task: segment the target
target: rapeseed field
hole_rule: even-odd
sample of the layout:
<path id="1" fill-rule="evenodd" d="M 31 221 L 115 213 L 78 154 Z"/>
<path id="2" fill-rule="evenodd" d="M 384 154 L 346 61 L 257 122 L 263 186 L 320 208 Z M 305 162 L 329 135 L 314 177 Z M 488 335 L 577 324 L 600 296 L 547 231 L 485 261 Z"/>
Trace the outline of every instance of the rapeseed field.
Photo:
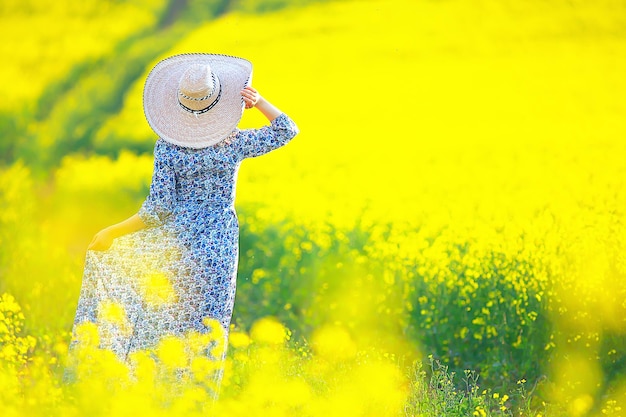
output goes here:
<path id="1" fill-rule="evenodd" d="M 179 415 L 286 416 L 620 416 L 626 414 L 626 109 L 626 4 L 609 0 L 501 0 L 240 1 L 236 2 L 141 0 L 86 2 L 3 1 L 0 7 L 3 95 L 0 112 L 0 404 L 1 416 L 175 416 Z M 221 327 L 209 321 L 209 334 L 166 339 L 152 352 L 137 352 L 129 367 L 99 349 L 96 326 L 82 326 L 75 360 L 66 357 L 87 243 L 96 231 L 135 212 L 145 197 L 151 180 L 153 135 L 144 119 L 140 96 L 148 69 L 167 55 L 197 51 L 242 55 L 254 63 L 254 87 L 298 122 L 301 133 L 286 148 L 244 163 L 239 174 L 237 201 L 241 230 L 238 287 L 227 358 L 223 366 L 198 353 L 210 346 L 215 357 L 220 355 Z M 101 321 L 124 327 L 124 312 L 114 304 L 101 306 Z M 153 276 L 154 290 L 145 296 L 157 303 L 172 297 L 160 276 Z M 247 111 L 241 127 L 254 127 L 266 123 L 260 115 Z M 220 388 L 213 382 L 220 371 L 225 374 Z"/>

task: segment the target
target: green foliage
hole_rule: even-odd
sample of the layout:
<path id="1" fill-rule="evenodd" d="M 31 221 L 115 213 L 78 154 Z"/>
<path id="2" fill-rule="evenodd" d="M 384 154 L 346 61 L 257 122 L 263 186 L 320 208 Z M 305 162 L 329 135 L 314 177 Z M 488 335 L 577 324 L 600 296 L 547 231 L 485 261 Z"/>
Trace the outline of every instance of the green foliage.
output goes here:
<path id="1" fill-rule="evenodd" d="M 489 386 L 507 386 L 511 381 L 526 378 L 531 381 L 539 380 L 546 367 L 548 358 L 545 354 L 553 329 L 541 295 L 548 292 L 548 284 L 537 278 L 545 271 L 538 252 L 535 260 L 524 259 L 523 255 L 510 255 L 494 250 L 479 252 L 468 242 L 456 241 L 445 234 L 429 236 L 432 246 L 424 248 L 422 253 L 414 253 L 414 260 L 389 259 L 363 255 L 377 247 L 376 233 L 361 227 L 347 231 L 328 226 L 323 229 L 328 245 L 320 241 L 310 226 L 300 226 L 292 220 L 274 224 L 260 224 L 254 218 L 254 213 L 244 210 L 242 215 L 240 275 L 234 320 L 246 330 L 257 316 L 271 315 L 277 317 L 298 335 L 307 335 L 313 329 L 328 321 L 341 323 L 359 331 L 368 320 L 379 331 L 386 328 L 390 334 L 394 325 L 404 322 L 404 332 L 425 351 L 434 353 L 457 373 L 467 369 L 476 370 Z M 438 245 L 446 254 L 446 265 L 435 267 L 430 256 Z M 333 310 L 333 303 L 357 304 L 358 316 L 351 316 L 342 309 Z M 368 275 L 386 278 L 370 283 L 369 291 L 378 295 L 374 298 L 349 285 L 361 287 L 368 285 Z M 408 236 L 416 233 L 405 228 L 402 233 Z M 343 299 L 335 299 L 332 294 L 341 294 Z"/>
<path id="2" fill-rule="evenodd" d="M 348 238 L 346 233 L 330 225 L 325 225 L 321 231 L 299 224 L 292 219 L 285 219 L 278 223 L 264 223 L 255 218 L 256 210 L 244 207 L 240 210 L 240 247 L 239 280 L 234 319 L 239 326 L 247 330 L 256 318 L 270 315 L 278 318 L 298 335 L 309 335 L 312 329 L 328 321 L 347 323 L 348 317 L 331 317 L 318 307 L 343 288 L 343 283 L 353 280 L 351 274 L 362 273 L 366 268 L 362 265 L 358 265 L 361 248 Z"/>
<path id="3" fill-rule="evenodd" d="M 445 241 L 446 236 L 435 236 L 435 240 L 443 238 L 449 260 L 443 269 L 433 269 L 428 256 L 423 256 L 424 264 L 417 264 L 412 270 L 401 271 L 413 277 L 409 284 L 412 288 L 410 334 L 418 340 L 427 351 L 437 353 L 457 372 L 467 369 L 477 370 L 490 385 L 501 383 L 506 385 L 510 380 L 525 378 L 537 380 L 546 366 L 545 348 L 549 342 L 552 328 L 543 296 L 549 291 L 549 283 L 539 277 L 545 276 L 545 267 L 540 260 L 540 253 L 533 254 L 534 259 L 525 259 L 522 254 L 509 254 L 493 250 L 482 252 L 473 248 L 470 242 Z"/>
<path id="4" fill-rule="evenodd" d="M 155 56 L 162 52 L 177 35 L 176 30 L 162 36 L 160 42 L 155 42 L 152 34 L 128 41 L 120 45 L 115 55 L 103 59 L 91 65 L 80 68 L 70 74 L 78 77 L 69 83 L 65 82 L 60 84 L 71 84 L 71 88 L 61 96 L 56 96 L 53 105 L 45 95 L 40 108 L 47 108 L 47 118 L 39 124 L 35 137 L 17 153 L 34 166 L 47 169 L 58 164 L 63 156 L 79 150 L 86 152 L 95 150 L 103 153 L 116 154 L 120 149 L 129 148 L 140 153 L 150 152 L 152 143 L 138 144 L 124 142 L 124 138 L 107 138 L 99 143 L 97 147 L 94 143 L 94 136 L 107 118 L 119 111 L 122 105 L 124 92 L 144 72 L 147 65 Z M 63 90 L 65 86 L 61 85 L 58 90 Z M 46 116 L 45 112 L 40 112 L 41 116 Z"/>
<path id="5" fill-rule="evenodd" d="M 239 0 L 235 0 L 235 8 L 246 13 L 263 13 L 275 11 L 287 7 L 287 6 L 302 5 L 310 2 L 310 0 Z"/>
<path id="6" fill-rule="evenodd" d="M 8 165 L 16 160 L 16 151 L 24 141 L 26 134 L 24 126 L 24 116 L 17 111 L 15 112 L 0 112 L 0 166 Z"/>
<path id="7" fill-rule="evenodd" d="M 187 0 L 185 7 L 180 16 L 181 22 L 198 23 L 206 22 L 219 16 L 231 10 L 232 5 L 232 1 L 228 0 Z"/>
<path id="8" fill-rule="evenodd" d="M 427 361 L 428 365 L 425 370 L 421 361 L 414 362 L 411 372 L 411 389 L 405 410 L 407 416 L 432 417 L 448 416 L 452 417 L 473 416 L 478 417 L 507 416 L 518 415 L 527 417 L 542 416 L 545 411 L 546 407 L 531 407 L 528 401 L 530 396 L 527 387 L 527 381 L 523 379 L 516 382 L 517 387 L 512 386 L 508 394 L 504 392 L 495 392 L 491 389 L 481 389 L 480 384 L 480 376 L 474 371 L 466 370 L 460 374 L 463 375 L 459 381 L 459 374 L 449 370 L 448 366 L 442 364 L 430 355 Z M 558 410 L 553 410 L 547 415 L 554 416 L 561 415 Z"/>

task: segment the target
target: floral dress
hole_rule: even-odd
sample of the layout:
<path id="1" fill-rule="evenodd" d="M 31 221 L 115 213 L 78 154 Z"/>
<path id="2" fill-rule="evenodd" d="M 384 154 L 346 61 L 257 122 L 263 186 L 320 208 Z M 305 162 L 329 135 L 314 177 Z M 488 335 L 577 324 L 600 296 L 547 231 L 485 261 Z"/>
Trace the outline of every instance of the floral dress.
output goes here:
<path id="1" fill-rule="evenodd" d="M 191 331 L 208 333 L 207 321 L 221 324 L 226 342 L 234 304 L 238 258 L 238 223 L 234 207 L 235 187 L 238 169 L 243 159 L 264 154 L 284 145 L 298 133 L 297 127 L 287 115 L 281 114 L 268 125 L 259 129 L 236 130 L 225 140 L 211 147 L 199 149 L 184 148 L 158 139 L 154 151 L 154 171 L 149 194 L 137 214 L 148 227 L 116 239 L 108 251 L 87 251 L 80 297 L 74 323 L 74 346 L 77 326 L 85 322 L 95 323 L 98 329 L 100 347 L 111 350 L 123 361 L 128 361 L 129 354 L 137 350 L 154 348 L 165 335 L 181 336 Z"/>

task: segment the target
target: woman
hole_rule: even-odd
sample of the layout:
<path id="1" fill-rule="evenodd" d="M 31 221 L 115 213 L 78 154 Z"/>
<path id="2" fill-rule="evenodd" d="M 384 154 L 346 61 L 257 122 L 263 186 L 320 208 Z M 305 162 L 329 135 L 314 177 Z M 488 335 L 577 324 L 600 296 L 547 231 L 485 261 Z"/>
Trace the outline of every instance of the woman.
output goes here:
<path id="1" fill-rule="evenodd" d="M 134 350 L 154 348 L 165 335 L 182 336 L 191 331 L 206 333 L 212 331 L 207 324 L 219 322 L 227 339 L 235 295 L 238 254 L 238 224 L 234 206 L 236 175 L 242 159 L 264 154 L 285 144 L 299 132 L 294 123 L 250 86 L 252 63 L 240 58 L 214 54 L 184 54 L 170 57 L 158 63 L 147 77 L 144 89 L 144 111 L 149 124 L 158 136 L 154 152 L 154 172 L 149 194 L 137 214 L 96 234 L 89 246 L 74 327 L 86 322 L 96 323 L 100 334 L 100 347 L 112 350 L 124 362 Z M 272 123 L 259 129 L 240 130 L 236 128 L 244 110 L 255 107 Z"/>

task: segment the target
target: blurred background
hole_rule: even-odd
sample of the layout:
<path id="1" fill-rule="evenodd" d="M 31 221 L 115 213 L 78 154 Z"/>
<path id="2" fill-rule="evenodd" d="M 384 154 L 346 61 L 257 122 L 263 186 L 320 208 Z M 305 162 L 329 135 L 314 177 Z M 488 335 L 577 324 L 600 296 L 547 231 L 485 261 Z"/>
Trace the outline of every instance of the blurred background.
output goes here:
<path id="1" fill-rule="evenodd" d="M 254 63 L 253 86 L 296 121 L 302 133 L 290 144 L 272 154 L 244 162 L 239 175 L 237 205 L 242 229 L 239 279 L 234 318 L 235 327 L 245 333 L 258 318 L 274 317 L 293 331 L 295 340 L 306 340 L 319 326 L 340 326 L 358 348 L 376 347 L 412 361 L 431 354 L 455 371 L 476 370 L 489 387 L 514 387 L 521 379 L 537 385 L 538 400 L 561 404 L 570 416 L 604 414 L 610 405 L 625 399 L 626 343 L 626 103 L 626 2 L 614 0 L 326 0 L 126 0 L 78 1 L 3 0 L 0 6 L 1 99 L 0 104 L 0 293 L 12 294 L 23 310 L 26 331 L 39 341 L 30 354 L 63 355 L 76 306 L 86 246 L 95 232 L 136 212 L 148 191 L 152 170 L 152 149 L 156 138 L 144 119 L 141 100 L 144 78 L 155 63 L 171 54 L 208 51 L 245 57 Z M 253 110 L 246 113 L 240 127 L 260 127 L 266 121 Z"/>

